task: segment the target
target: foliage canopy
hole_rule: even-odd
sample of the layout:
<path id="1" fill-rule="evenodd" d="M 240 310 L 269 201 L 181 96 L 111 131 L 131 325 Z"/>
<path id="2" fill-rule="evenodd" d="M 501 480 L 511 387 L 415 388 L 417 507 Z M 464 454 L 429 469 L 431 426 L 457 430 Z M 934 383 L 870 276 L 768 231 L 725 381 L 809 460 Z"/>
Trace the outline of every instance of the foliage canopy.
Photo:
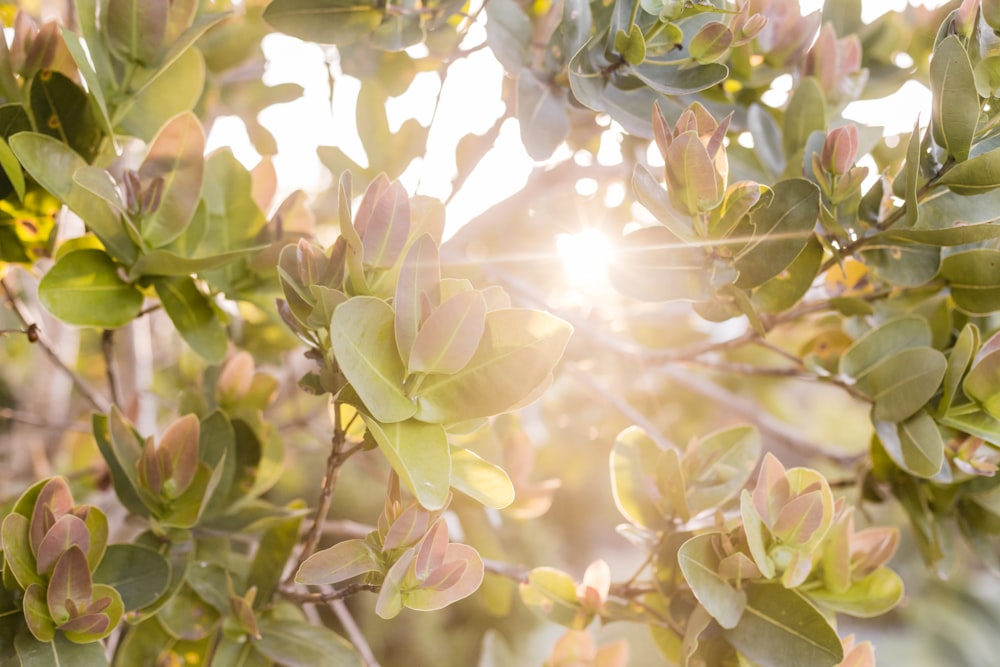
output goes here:
<path id="1" fill-rule="evenodd" d="M 862 21 L 860 0 L 835 1 L 804 17 L 796 0 L 439 1 L 309 0 L 79 0 L 59 8 L 20 2 L 0 6 L 8 39 L 0 42 L 0 270 L 5 300 L 0 435 L 4 446 L 0 663 L 26 665 L 269 665 L 480 664 L 856 667 L 875 663 L 861 618 L 920 624 L 921 595 L 984 611 L 982 572 L 1000 570 L 1000 223 L 1000 0 L 969 0 Z M 429 75 L 442 90 L 454 67 L 486 48 L 503 67 L 502 112 L 487 132 L 458 139 L 453 197 L 512 120 L 537 170 L 526 185 L 445 239 L 446 202 L 406 190 L 434 135 L 412 117 L 393 130 L 386 106 Z M 335 179 L 327 191 L 276 200 L 278 143 L 257 115 L 304 92 L 296 84 L 264 85 L 264 42 L 273 30 L 324 46 L 331 83 L 351 76 L 360 82 L 356 116 L 366 165 L 332 145 L 317 152 Z M 930 115 L 900 137 L 847 120 L 852 102 L 887 96 L 912 79 L 929 85 Z M 582 289 L 552 267 L 558 237 L 597 229 L 614 249 L 605 284 Z M 261 160 L 249 169 L 228 148 L 205 153 L 212 127 L 225 114 L 240 118 Z M 893 611 L 904 595 L 903 577 L 889 565 L 899 563 L 916 612 Z M 960 635 L 944 648 L 980 665 Z M 616 144 L 621 158 L 604 160 L 601 145 Z M 924 577 L 909 573 L 918 552 Z"/>

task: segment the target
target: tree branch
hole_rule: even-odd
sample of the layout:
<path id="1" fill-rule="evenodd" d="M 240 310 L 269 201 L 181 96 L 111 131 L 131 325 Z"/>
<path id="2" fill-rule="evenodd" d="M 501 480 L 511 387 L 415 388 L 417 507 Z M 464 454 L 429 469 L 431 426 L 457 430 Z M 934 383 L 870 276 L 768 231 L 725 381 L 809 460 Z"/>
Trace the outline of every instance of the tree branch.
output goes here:
<path id="1" fill-rule="evenodd" d="M 118 378 L 118 364 L 115 356 L 114 337 L 114 330 L 110 329 L 105 329 L 102 333 L 102 343 L 101 348 L 105 363 L 106 373 L 113 403 L 121 408 L 124 404 L 120 384 Z"/>
<path id="2" fill-rule="evenodd" d="M 97 412 L 104 413 L 108 412 L 111 406 L 107 400 L 98 394 L 73 370 L 61 359 L 29 316 L 23 305 L 3 278 L 0 278 L 0 283 L 13 312 L 26 328 L 26 333 L 31 337 L 34 331 L 36 335 L 34 342 L 38 344 L 53 364 L 69 377 L 75 387 L 83 397 Z"/>
<path id="3" fill-rule="evenodd" d="M 356 583 L 345 586 L 342 588 L 329 590 L 319 593 L 304 593 L 285 587 L 280 589 L 282 596 L 301 604 L 323 604 L 347 598 L 364 591 L 375 592 L 379 591 L 379 586 L 374 584 L 360 583 Z"/>
<path id="4" fill-rule="evenodd" d="M 346 433 L 340 422 L 340 410 L 334 410 L 335 420 L 331 451 L 327 461 L 326 471 L 323 479 L 323 483 L 314 517 L 295 565 L 286 579 L 285 583 L 290 583 L 295 574 L 302 565 L 315 551 L 321 537 L 323 525 L 330 508 L 334 491 L 341 467 L 352 455 L 361 449 L 361 443 L 355 445 L 349 449 L 344 449 L 347 443 Z"/>

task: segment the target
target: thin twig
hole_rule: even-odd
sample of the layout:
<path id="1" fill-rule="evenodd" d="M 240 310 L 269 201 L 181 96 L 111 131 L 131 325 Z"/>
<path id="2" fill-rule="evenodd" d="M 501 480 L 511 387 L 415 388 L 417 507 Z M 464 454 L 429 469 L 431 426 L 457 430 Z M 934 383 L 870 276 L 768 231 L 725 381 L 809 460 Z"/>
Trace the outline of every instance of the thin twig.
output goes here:
<path id="1" fill-rule="evenodd" d="M 328 604 L 340 622 L 348 638 L 354 645 L 367 667 L 380 667 L 369 644 L 354 619 L 346 605 L 342 599 L 335 599 Z"/>
<path id="2" fill-rule="evenodd" d="M 286 583 L 290 582 L 300 567 L 316 550 L 322 533 L 322 527 L 330 508 L 334 491 L 341 467 L 348 458 L 361 449 L 362 445 L 358 444 L 346 450 L 344 448 L 347 443 L 346 433 L 343 429 L 340 420 L 340 410 L 334 410 L 334 431 L 332 442 L 331 452 L 327 460 L 327 464 L 316 512 L 295 566 L 289 574 Z"/>
<path id="3" fill-rule="evenodd" d="M 523 566 L 511 564 L 500 561 L 484 558 L 483 561 L 485 570 L 490 573 L 510 579 L 517 582 L 527 582 L 530 573 L 530 569 Z"/>
<path id="4" fill-rule="evenodd" d="M 118 380 L 118 366 L 115 354 L 114 339 L 114 330 L 110 329 L 106 329 L 102 331 L 101 348 L 105 363 L 105 368 L 113 403 L 120 408 L 124 405 L 120 384 Z"/>
<path id="5" fill-rule="evenodd" d="M 338 600 L 341 600 L 364 591 L 377 592 L 380 586 L 374 584 L 360 583 L 355 583 L 340 588 L 318 593 L 302 593 L 286 587 L 280 589 L 281 595 L 291 600 L 301 604 L 323 604 Z"/>
<path id="6" fill-rule="evenodd" d="M 0 277 L 0 284 L 14 313 L 30 333 L 32 331 L 38 332 L 36 342 L 45 353 L 53 364 L 66 374 L 83 397 L 97 412 L 106 413 L 110 408 L 109 402 L 97 393 L 74 371 L 62 360 L 49 343 L 32 320 L 17 297 L 4 279 Z"/>
<path id="7" fill-rule="evenodd" d="M 596 381 L 588 374 L 572 366 L 566 366 L 564 372 L 571 376 L 582 384 L 594 394 L 610 404 L 634 424 L 640 427 L 662 448 L 680 448 L 674 443 L 650 420 L 624 400 L 615 392 L 609 390 L 600 383 Z"/>

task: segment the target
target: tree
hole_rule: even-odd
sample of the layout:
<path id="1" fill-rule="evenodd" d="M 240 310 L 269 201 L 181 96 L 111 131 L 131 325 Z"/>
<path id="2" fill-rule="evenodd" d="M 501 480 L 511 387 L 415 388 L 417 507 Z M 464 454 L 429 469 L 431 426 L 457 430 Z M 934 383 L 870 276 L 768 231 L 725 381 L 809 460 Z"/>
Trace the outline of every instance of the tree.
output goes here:
<path id="1" fill-rule="evenodd" d="M 874 665 L 874 645 L 853 638 L 877 625 L 923 624 L 923 659 L 987 665 L 994 636 L 974 629 L 995 611 L 980 593 L 996 585 L 980 573 L 999 570 L 1000 269 L 999 1 L 968 0 L 933 11 L 911 8 L 864 23 L 859 0 L 829 3 L 806 17 L 795 0 L 472 2 L 81 0 L 32 16 L 33 4 L 3 6 L 11 40 L 0 45 L 0 269 L 5 300 L 0 434 L 4 447 L 0 662 L 25 665 L 271 665 L 452 664 L 837 666 Z M 456 65 L 485 47 L 504 67 L 503 112 L 488 132 L 459 139 L 452 197 L 514 118 L 526 152 L 540 164 L 522 190 L 492 206 L 444 241 L 445 202 L 408 191 L 398 180 L 427 150 L 430 130 L 411 118 L 391 132 L 385 105 L 428 71 L 442 87 Z M 335 182 L 327 192 L 276 200 L 275 140 L 257 114 L 303 93 L 295 85 L 264 85 L 262 41 L 273 30 L 329 46 L 331 81 L 349 75 L 362 82 L 356 112 L 366 167 L 335 146 L 318 149 Z M 934 102 L 926 125 L 898 137 L 844 118 L 851 101 L 887 96 L 910 79 L 928 83 Z M 606 286 L 582 295 L 552 260 L 557 236 L 597 228 L 615 249 Z M 206 134 L 223 114 L 239 116 L 262 160 L 249 170 L 226 148 L 206 155 Z M 922 599 L 948 600 L 955 619 L 921 617 Z M 909 613 L 892 612 L 904 595 L 903 579 L 888 563 L 895 562 L 911 587 Z M 621 160 L 598 161 L 601 142 L 618 142 Z M 786 101 L 772 95 L 789 76 L 794 83 Z M 612 632 L 596 640 L 594 619 Z"/>

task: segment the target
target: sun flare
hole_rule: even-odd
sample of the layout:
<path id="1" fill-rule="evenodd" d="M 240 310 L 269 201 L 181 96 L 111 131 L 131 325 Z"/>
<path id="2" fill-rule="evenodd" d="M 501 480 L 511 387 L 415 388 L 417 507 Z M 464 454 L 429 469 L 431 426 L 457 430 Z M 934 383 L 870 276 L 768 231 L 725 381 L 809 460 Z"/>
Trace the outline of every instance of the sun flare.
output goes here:
<path id="1" fill-rule="evenodd" d="M 572 286 L 583 288 L 592 288 L 606 283 L 608 266 L 613 257 L 613 248 L 607 237 L 598 229 L 590 228 L 580 232 L 559 234 L 556 239 L 557 252 L 562 262 L 564 271 L 568 281 Z"/>

